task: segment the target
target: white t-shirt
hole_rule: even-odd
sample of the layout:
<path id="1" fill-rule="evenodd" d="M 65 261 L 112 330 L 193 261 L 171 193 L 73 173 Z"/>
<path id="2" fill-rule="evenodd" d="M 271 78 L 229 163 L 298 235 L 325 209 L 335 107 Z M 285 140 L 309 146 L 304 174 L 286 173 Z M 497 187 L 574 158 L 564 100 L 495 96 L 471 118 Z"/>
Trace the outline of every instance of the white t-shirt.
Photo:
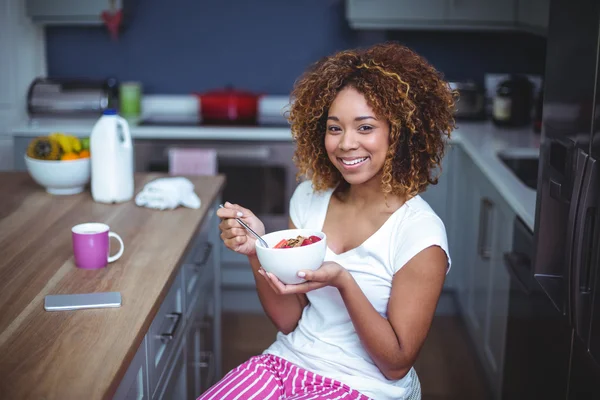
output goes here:
<path id="1" fill-rule="evenodd" d="M 325 287 L 306 293 L 309 303 L 305 308 L 296 329 L 287 335 L 279 332 L 276 340 L 264 353 L 276 355 L 315 373 L 338 380 L 365 395 L 377 400 L 406 399 L 419 383 L 413 368 L 404 378 L 397 381 L 389 381 L 374 363 L 362 345 L 338 290 L 333 287 Z M 327 248 L 325 261 L 335 261 L 350 272 L 366 296 L 380 315 L 387 317 L 387 308 L 391 290 L 393 275 L 420 251 L 433 245 L 439 246 L 447 253 L 449 269 L 450 260 L 445 229 L 442 221 L 420 196 L 415 196 L 393 213 L 381 228 L 357 247 L 339 255 Z M 310 181 L 304 181 L 296 188 L 290 203 L 290 217 L 296 228 L 322 230 L 333 189 L 322 192 L 314 192 Z"/>

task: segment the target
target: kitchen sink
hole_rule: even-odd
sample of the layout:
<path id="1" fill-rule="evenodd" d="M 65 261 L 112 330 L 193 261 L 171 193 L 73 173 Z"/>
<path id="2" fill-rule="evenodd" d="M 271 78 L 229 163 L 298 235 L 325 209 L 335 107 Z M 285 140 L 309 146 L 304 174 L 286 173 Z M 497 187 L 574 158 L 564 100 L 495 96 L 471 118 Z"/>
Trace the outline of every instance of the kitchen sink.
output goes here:
<path id="1" fill-rule="evenodd" d="M 539 155 L 528 149 L 520 152 L 518 148 L 514 150 L 508 150 L 498 153 L 499 158 L 513 173 L 520 181 L 533 190 L 537 190 L 538 167 L 539 163 Z"/>

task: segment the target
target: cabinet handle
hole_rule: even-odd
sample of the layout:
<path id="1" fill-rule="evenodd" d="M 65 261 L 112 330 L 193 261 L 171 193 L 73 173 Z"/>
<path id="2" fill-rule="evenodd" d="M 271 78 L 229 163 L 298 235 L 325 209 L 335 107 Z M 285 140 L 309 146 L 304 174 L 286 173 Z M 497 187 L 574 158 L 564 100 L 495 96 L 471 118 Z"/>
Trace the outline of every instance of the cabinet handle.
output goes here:
<path id="1" fill-rule="evenodd" d="M 201 368 L 206 368 L 210 367 L 213 363 L 214 354 L 210 351 L 201 351 L 200 354 L 199 360 L 195 365 L 196 367 Z"/>
<path id="2" fill-rule="evenodd" d="M 170 332 L 164 333 L 158 335 L 160 339 L 163 344 L 166 344 L 172 340 L 173 340 L 175 334 L 177 330 L 179 323 L 183 314 L 175 312 L 174 313 L 170 313 L 166 315 L 167 318 L 175 320 L 171 328 Z"/>
<path id="3" fill-rule="evenodd" d="M 489 242 L 490 219 L 491 211 L 493 207 L 493 202 L 486 198 L 482 198 L 480 208 L 479 226 L 478 239 L 478 253 L 481 258 L 485 260 L 490 259 L 491 255 L 491 246 Z"/>
<path id="4" fill-rule="evenodd" d="M 212 251 L 213 246 L 212 243 L 208 242 L 207 241 L 206 245 L 202 259 L 199 262 L 195 263 L 196 269 L 197 270 L 206 264 L 209 258 Z"/>

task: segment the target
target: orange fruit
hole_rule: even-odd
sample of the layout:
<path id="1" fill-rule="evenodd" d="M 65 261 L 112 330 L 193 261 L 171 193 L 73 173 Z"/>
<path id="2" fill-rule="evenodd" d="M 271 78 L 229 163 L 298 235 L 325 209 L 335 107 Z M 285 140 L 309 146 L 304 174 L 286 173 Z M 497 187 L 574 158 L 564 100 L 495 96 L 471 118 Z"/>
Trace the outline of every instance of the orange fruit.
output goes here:
<path id="1" fill-rule="evenodd" d="M 79 158 L 89 158 L 90 156 L 90 151 L 88 150 L 83 150 L 79 152 Z"/>
<path id="2" fill-rule="evenodd" d="M 61 160 L 75 160 L 79 158 L 79 157 L 76 153 L 70 152 L 69 153 L 65 153 L 61 158 Z"/>

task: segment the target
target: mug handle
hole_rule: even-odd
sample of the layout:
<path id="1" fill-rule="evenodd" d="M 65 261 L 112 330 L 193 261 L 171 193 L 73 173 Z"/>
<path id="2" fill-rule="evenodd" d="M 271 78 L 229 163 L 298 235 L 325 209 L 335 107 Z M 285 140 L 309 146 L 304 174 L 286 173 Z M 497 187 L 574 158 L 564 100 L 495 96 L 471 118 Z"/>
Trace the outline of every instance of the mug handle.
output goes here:
<path id="1" fill-rule="evenodd" d="M 108 264 L 117 260 L 122 256 L 124 249 L 124 244 L 120 236 L 114 232 L 110 231 L 109 234 L 109 238 L 111 237 L 115 238 L 119 241 L 120 245 L 120 248 L 118 252 L 113 256 L 109 256 L 108 259 Z"/>

